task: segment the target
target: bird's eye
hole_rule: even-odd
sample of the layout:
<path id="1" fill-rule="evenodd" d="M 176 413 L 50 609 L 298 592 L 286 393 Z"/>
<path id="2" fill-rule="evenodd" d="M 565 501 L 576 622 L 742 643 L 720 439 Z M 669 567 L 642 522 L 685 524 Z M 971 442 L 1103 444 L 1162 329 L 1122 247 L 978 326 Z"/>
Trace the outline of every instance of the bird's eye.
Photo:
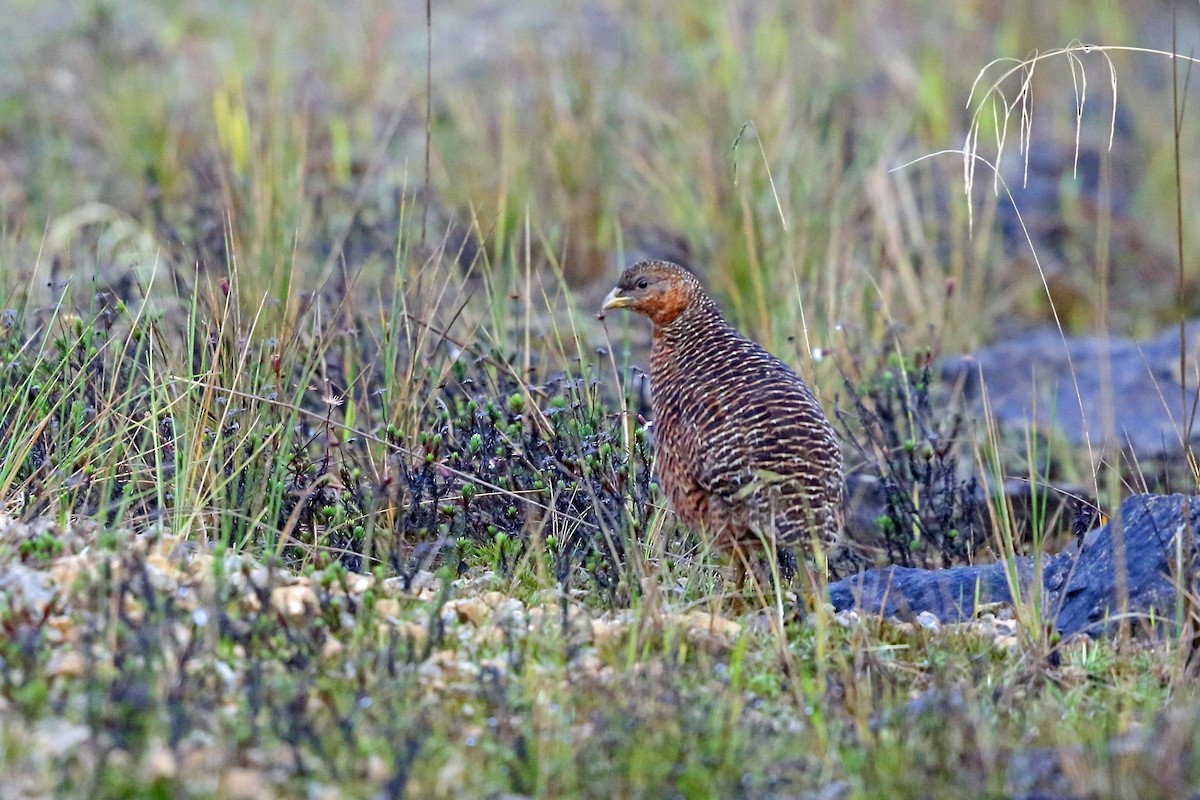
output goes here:
<path id="1" fill-rule="evenodd" d="M 646 289 L 650 284 L 649 278 L 640 278 L 636 284 L 636 288 L 641 289 Z"/>

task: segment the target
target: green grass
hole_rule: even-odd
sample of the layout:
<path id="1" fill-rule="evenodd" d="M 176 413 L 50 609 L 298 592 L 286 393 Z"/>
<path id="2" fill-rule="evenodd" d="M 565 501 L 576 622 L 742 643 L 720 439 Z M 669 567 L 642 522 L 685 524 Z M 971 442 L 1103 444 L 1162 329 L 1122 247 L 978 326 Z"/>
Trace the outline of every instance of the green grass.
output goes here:
<path id="1" fill-rule="evenodd" d="M 1020 69 L 1001 82 L 993 59 L 1022 59 L 1079 41 L 1163 48 L 1137 21 L 1151 4 L 1094 3 L 1063 11 L 1035 3 L 821 9 L 802 4 L 524 7 L 481 18 L 472 3 L 433 8 L 432 116 L 426 121 L 425 16 L 383 3 L 201 3 L 17 7 L 10 23 L 34 43 L 0 56 L 0 67 L 22 79 L 0 87 L 0 567 L 0 782 L 30 796 L 683 797 L 1177 796 L 1195 792 L 1196 682 L 1190 627 L 1160 640 L 1056 641 L 1039 598 L 1022 598 L 1011 614 L 940 631 L 816 610 L 793 620 L 794 599 L 764 592 L 751 612 L 728 599 L 722 566 L 693 534 L 676 528 L 650 478 L 652 458 L 635 368 L 646 368 L 645 330 L 592 317 L 622 262 L 657 242 L 684 249 L 737 324 L 813 379 L 826 406 L 901 409 L 870 454 L 900 460 L 926 452 L 928 432 L 957 444 L 951 461 L 990 479 L 1072 477 L 1108 501 L 1145 479 L 1071 451 L 1051 430 L 1014 440 L 983 421 L 959 428 L 921 365 L 1019 326 L 1058 321 L 1064 332 L 1145 333 L 1195 310 L 1194 235 L 1167 223 L 1197 203 L 1189 163 L 1173 161 L 1169 60 L 1117 50 L 1047 56 L 1034 73 L 1033 148 L 1074 147 L 1079 70 L 1089 79 L 1079 141 L 1110 167 L 1122 207 L 1106 213 L 1064 173 L 1059 261 L 1005 245 L 985 166 L 964 194 L 961 155 L 915 160 L 972 141 L 979 157 L 1017 161 Z M 994 497 L 986 510 L 996 535 L 969 550 L 1007 559 L 1062 539 L 1066 525 L 1037 493 L 1027 518 Z M 1110 58 L 1124 114 L 1109 152 L 1110 88 Z M 1178 149 L 1196 149 L 1186 113 Z M 947 498 L 913 496 L 918 515 Z"/>
<path id="2" fill-rule="evenodd" d="M 481 795 L 508 790 L 547 796 L 622 796 L 673 793 L 699 797 L 815 790 L 832 781 L 844 782 L 850 796 L 975 792 L 996 797 L 1023 778 L 1007 769 L 1014 753 L 1079 751 L 1089 784 L 1114 797 L 1122 780 L 1153 792 L 1156 772 L 1104 776 L 1105 765 L 1125 753 L 1167 765 L 1180 751 L 1159 752 L 1149 744 L 1156 735 L 1194 737 L 1194 717 L 1160 717 L 1158 708 L 1183 687 L 1165 674 L 1161 649 L 1119 651 L 1097 644 L 1071 646 L 1056 667 L 1045 666 L 1025 644 L 995 645 L 975 631 L 938 634 L 876 622 L 788 629 L 785 640 L 750 626 L 713 632 L 673 614 L 613 623 L 596 639 L 585 615 L 562 614 L 554 597 L 524 599 L 495 574 L 474 576 L 491 589 L 474 596 L 478 616 L 446 599 L 446 574 L 414 592 L 358 578 L 333 564 L 313 571 L 294 607 L 287 604 L 286 570 L 254 570 L 227 551 L 198 556 L 186 571 L 166 567 L 151 554 L 162 545 L 121 536 L 109 542 L 97 569 L 80 574 L 71 591 L 71 625 L 37 626 L 6 607 L 5 752 L 13 776 L 41 775 L 41 787 L 63 794 L 120 793 L 135 773 L 142 788 L 158 782 L 171 794 L 220 795 L 218 775 L 195 769 L 202 759 L 259 773 L 264 786 L 278 785 L 289 793 L 306 784 L 336 782 L 345 796 L 368 796 L 401 774 L 412 796 Z M 59 761 L 36 749 L 31 736 L 59 714 L 91 735 Z M 63 649 L 49 633 L 56 629 L 88 647 L 78 672 L 45 671 Z M 1172 792 L 1171 773 L 1157 773 L 1161 791 Z M 1109 738 L 1120 738 L 1130 750 L 1110 751 Z M 60 531 L 70 544 L 87 535 Z"/>

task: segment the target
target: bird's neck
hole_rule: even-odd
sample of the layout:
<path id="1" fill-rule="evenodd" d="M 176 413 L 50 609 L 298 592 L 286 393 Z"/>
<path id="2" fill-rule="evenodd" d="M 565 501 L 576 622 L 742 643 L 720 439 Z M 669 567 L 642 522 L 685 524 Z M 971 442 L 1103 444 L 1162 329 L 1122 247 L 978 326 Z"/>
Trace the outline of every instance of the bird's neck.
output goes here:
<path id="1" fill-rule="evenodd" d="M 654 326 L 653 333 L 654 351 L 677 356 L 703 346 L 704 339 L 712 335 L 712 331 L 724 328 L 726 324 L 715 302 L 705 296 L 695 299 L 685 310 L 668 323 Z"/>

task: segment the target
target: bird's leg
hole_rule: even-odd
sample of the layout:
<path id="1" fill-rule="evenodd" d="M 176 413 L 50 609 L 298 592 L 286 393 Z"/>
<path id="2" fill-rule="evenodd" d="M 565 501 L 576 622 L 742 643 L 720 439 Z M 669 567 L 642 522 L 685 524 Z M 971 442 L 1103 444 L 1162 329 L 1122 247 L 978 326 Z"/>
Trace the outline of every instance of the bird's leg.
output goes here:
<path id="1" fill-rule="evenodd" d="M 822 599 L 828 573 L 827 559 L 820 542 L 814 540 L 812 544 L 812 558 L 802 559 L 798 570 L 797 603 L 798 616 L 802 619 L 817 608 Z"/>
<path id="2" fill-rule="evenodd" d="M 735 593 L 740 596 L 743 592 L 747 574 L 749 572 L 744 558 L 739 550 L 735 555 L 735 578 L 734 583 Z"/>
<path id="3" fill-rule="evenodd" d="M 757 548 L 749 552 L 740 542 L 733 553 L 737 577 L 736 594 L 740 612 L 760 611 L 774 607 L 777 584 L 783 577 L 778 572 L 778 562 L 773 556 L 775 543 L 763 543 L 765 550 L 761 551 Z M 751 553 L 767 552 L 771 554 L 764 560 L 752 559 Z M 746 587 L 748 576 L 750 586 Z"/>
<path id="4" fill-rule="evenodd" d="M 798 574 L 797 609 L 799 618 L 804 619 L 815 609 L 817 601 L 817 579 L 813 568 L 806 558 Z"/>
<path id="5" fill-rule="evenodd" d="M 745 597 L 746 579 L 749 574 L 757 586 L 757 579 L 753 576 L 751 566 L 747 555 L 743 547 L 739 544 L 735 544 L 732 553 L 732 559 L 735 572 L 732 602 L 734 611 L 739 614 L 745 612 L 750 606 Z"/>

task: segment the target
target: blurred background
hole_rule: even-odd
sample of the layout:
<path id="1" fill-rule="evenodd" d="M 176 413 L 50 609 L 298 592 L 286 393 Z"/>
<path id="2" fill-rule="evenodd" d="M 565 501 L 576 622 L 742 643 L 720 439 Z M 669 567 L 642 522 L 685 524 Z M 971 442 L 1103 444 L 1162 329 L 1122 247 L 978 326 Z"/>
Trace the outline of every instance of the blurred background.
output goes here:
<path id="1" fill-rule="evenodd" d="M 153 320 L 189 320 L 178 342 L 199 341 L 207 324 L 238 345 L 262 341 L 261 372 L 244 392 L 281 392 L 293 358 L 297 406 L 345 398 L 345 425 L 395 426 L 416 449 L 415 421 L 440 412 L 420 382 L 397 382 L 435 364 L 438 388 L 464 350 L 512 367 L 522 391 L 550 394 L 548 375 L 602 382 L 609 412 L 622 400 L 646 414 L 647 325 L 616 314 L 603 324 L 593 316 L 623 265 L 651 255 L 693 267 L 737 325 L 811 378 L 827 408 L 848 409 L 846 427 L 882 432 L 852 456 L 851 475 L 927 443 L 956 442 L 965 461 L 942 470 L 962 481 L 988 461 L 994 487 L 1015 475 L 1027 486 L 1050 480 L 1092 497 L 1189 482 L 1196 363 L 1175 325 L 1200 313 L 1194 210 L 1200 206 L 1191 61 L 1168 57 L 1200 42 L 1200 7 L 1164 2 L 867 2 L 829 5 L 787 2 L 421 2 L 417 0 L 98 2 L 7 0 L 0 34 L 0 287 L 9 322 L 29 328 L 61 306 L 101 315 L 149 301 Z M 474 380 L 494 395 L 508 391 L 488 365 Z M 868 502 L 861 527 L 873 528 L 881 513 Z M 895 418 L 863 419 L 892 402 Z M 980 364 L 993 398 L 984 409 Z"/>
<path id="2" fill-rule="evenodd" d="M 1188 68 L 1163 56 L 1117 49 L 1053 55 L 1054 49 L 1082 43 L 1170 50 L 1175 35 L 1186 54 L 1200 27 L 1196 6 L 1164 2 L 994 3 L 867 2 L 827 7 L 809 3 L 434 2 L 430 20 L 419 0 L 325 2 L 41 2 L 8 0 L 0 27 L 0 201 L 5 249 L 0 265 L 9 285 L 37 271 L 39 285 L 84 276 L 126 289 L 154 269 L 222 271 L 236 258 L 241 280 L 286 305 L 296 286 L 313 291 L 335 266 L 370 280 L 397 265 L 397 250 L 422 250 L 408 265 L 451 264 L 499 282 L 530 265 L 580 291 L 612 280 L 621 265 L 645 254 L 671 257 L 695 267 L 749 332 L 782 348 L 802 329 L 810 348 L 836 348 L 835 326 L 936 328 L 942 346 L 960 350 L 1052 320 L 1051 299 L 1071 333 L 1105 328 L 1141 336 L 1197 308 L 1197 271 L 1187 260 L 1179 284 L 1176 190 L 1182 194 L 1184 259 L 1194 252 L 1196 126 L 1187 114 Z M 1031 235 L 1031 247 L 1007 198 L 996 196 L 991 165 L 997 164 Z M 934 154 L 967 146 L 979 155 L 968 196 L 962 156 Z M 1180 175 L 1174 161 L 1176 107 L 1182 114 Z"/>

